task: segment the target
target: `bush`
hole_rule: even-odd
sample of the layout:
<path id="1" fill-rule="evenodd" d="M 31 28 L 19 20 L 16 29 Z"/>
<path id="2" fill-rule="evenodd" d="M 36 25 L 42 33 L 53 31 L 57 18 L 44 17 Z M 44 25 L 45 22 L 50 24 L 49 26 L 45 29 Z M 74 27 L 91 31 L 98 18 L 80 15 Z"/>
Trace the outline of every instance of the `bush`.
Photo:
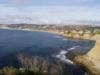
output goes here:
<path id="1" fill-rule="evenodd" d="M 41 72 L 35 72 L 23 69 L 24 70 L 20 70 L 12 67 L 4 67 L 4 68 L 0 70 L 0 75 L 47 75 L 49 74 L 45 74 Z"/>

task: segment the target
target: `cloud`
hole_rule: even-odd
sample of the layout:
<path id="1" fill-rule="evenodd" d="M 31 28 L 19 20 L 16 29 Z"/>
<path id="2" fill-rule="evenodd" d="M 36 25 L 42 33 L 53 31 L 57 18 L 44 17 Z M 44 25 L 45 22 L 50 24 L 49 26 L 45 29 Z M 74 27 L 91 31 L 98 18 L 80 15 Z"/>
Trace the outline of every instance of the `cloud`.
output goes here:
<path id="1" fill-rule="evenodd" d="M 2 6 L 0 11 L 2 15 L 0 15 L 1 19 L 0 17 L 0 21 L 2 18 L 5 19 L 3 22 L 6 21 L 4 22 L 11 23 L 76 23 L 78 21 L 82 21 L 80 20 L 87 21 L 99 21 L 100 19 L 100 10 L 95 9 L 97 8 L 83 7 L 73 7 L 57 6 L 46 6 L 48 7 L 42 6 L 43 7 L 39 6 L 34 6 L 26 7 L 25 6 L 24 11 L 19 11 L 18 9 L 10 7 L 4 7 Z M 4 10 L 5 9 L 7 10 Z"/>
<path id="2" fill-rule="evenodd" d="M 43 0 L 42 1 L 44 1 L 46 1 L 41 4 L 49 4 L 45 6 L 39 5 L 38 6 L 39 2 L 38 2 L 37 1 L 38 1 L 40 1 L 41 3 L 41 1 L 41 0 L 38 0 L 34 2 L 33 0 L 8 0 L 10 1 L 9 3 L 11 3 L 15 5 L 15 6 L 10 5 L 12 4 L 6 4 L 8 3 L 4 4 L 0 5 L 0 23 L 76 23 L 82 20 L 85 21 L 100 21 L 100 16 L 99 12 L 100 14 L 99 6 L 88 6 L 83 3 L 87 3 L 86 4 L 94 2 L 96 0 L 69 0 L 71 1 L 67 0 L 50 0 L 48 3 L 48 0 Z M 21 6 L 25 3 L 31 3 L 34 5 L 23 6 Z M 36 5 L 33 4 L 37 3 Z M 53 4 L 55 5 L 52 5 Z"/>
<path id="3" fill-rule="evenodd" d="M 24 3 L 24 0 L 9 0 L 10 2 L 14 4 L 19 4 L 17 5 Z"/>
<path id="4" fill-rule="evenodd" d="M 97 0 L 48 0 L 50 1 L 46 0 L 7 0 L 10 2 L 8 3 L 14 4 L 18 6 L 21 5 L 19 6 L 30 5 L 28 6 L 33 5 L 39 5 L 39 6 L 43 5 L 41 6 L 46 5 L 63 5 L 61 6 L 65 5 L 64 6 L 77 5 L 92 5 L 90 4 L 94 5 L 93 4 L 95 5 L 95 2 L 99 1 Z"/>

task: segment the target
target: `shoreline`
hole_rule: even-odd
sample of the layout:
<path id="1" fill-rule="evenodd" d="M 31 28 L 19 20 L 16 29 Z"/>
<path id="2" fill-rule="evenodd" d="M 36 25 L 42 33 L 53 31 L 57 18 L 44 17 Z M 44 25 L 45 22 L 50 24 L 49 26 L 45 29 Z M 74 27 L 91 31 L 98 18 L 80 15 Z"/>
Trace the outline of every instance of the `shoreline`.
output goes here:
<path id="1" fill-rule="evenodd" d="M 96 41 L 95 45 L 87 54 L 76 56 L 72 59 L 71 60 L 81 67 L 83 66 L 84 66 L 86 70 L 90 72 L 89 75 L 100 75 L 99 70 L 100 72 L 100 56 L 99 58 L 100 52 L 100 35 L 96 35 L 90 38 L 86 36 L 82 37 L 71 37 L 70 35 L 70 37 L 66 34 L 62 33 L 64 32 L 52 31 L 42 30 L 38 30 L 24 29 L 19 29 L 15 28 L 17 29 L 11 28 L 0 28 L 1 29 L 17 30 L 27 31 L 31 31 L 44 32 L 52 33 L 62 36 L 66 38 L 76 39 L 80 39 L 83 40 L 81 39 L 86 40 L 95 40 Z M 86 62 L 84 62 L 85 59 Z M 89 63 L 91 64 L 86 64 Z M 81 63 L 81 66 L 80 65 Z"/>
<path id="2" fill-rule="evenodd" d="M 89 58 L 90 56 L 90 60 L 92 60 L 92 61 L 99 70 L 100 72 L 100 35 L 96 35 L 98 36 L 94 36 L 92 39 L 96 40 L 96 44 L 95 45 L 93 49 L 92 47 L 92 49 L 88 54 Z"/>

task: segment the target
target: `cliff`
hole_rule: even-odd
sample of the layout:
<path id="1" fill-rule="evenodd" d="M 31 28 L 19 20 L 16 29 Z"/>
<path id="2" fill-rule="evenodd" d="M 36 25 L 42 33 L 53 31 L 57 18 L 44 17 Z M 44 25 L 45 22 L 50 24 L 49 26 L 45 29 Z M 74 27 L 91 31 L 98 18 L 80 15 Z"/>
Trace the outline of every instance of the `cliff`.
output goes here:
<path id="1" fill-rule="evenodd" d="M 88 37 L 86 36 L 84 37 L 86 38 L 82 37 L 84 39 L 88 38 L 87 39 L 91 40 L 95 40 L 96 41 L 95 46 L 91 49 L 93 50 L 90 50 L 87 54 L 81 55 L 76 55 L 72 54 L 74 55 L 73 58 L 70 59 L 79 66 L 85 71 L 89 74 L 87 75 L 100 75 L 100 35 L 98 34 L 97 34 L 94 36 L 89 38 L 89 35 Z"/>
<path id="2" fill-rule="evenodd" d="M 100 71 L 100 35 L 96 35 L 91 39 L 96 40 L 96 43 L 93 49 L 89 52 L 88 51 L 88 55 L 90 59 Z"/>

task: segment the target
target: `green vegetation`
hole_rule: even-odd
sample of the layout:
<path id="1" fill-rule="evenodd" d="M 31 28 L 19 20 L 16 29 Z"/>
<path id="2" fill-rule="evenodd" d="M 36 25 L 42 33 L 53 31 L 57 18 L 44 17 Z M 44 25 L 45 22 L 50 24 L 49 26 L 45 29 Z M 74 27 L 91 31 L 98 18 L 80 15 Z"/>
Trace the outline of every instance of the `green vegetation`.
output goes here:
<path id="1" fill-rule="evenodd" d="M 23 69 L 21 70 L 11 67 L 6 67 L 2 69 L 0 69 L 0 75 L 48 75 L 45 73 L 39 72 L 35 72 Z"/>

